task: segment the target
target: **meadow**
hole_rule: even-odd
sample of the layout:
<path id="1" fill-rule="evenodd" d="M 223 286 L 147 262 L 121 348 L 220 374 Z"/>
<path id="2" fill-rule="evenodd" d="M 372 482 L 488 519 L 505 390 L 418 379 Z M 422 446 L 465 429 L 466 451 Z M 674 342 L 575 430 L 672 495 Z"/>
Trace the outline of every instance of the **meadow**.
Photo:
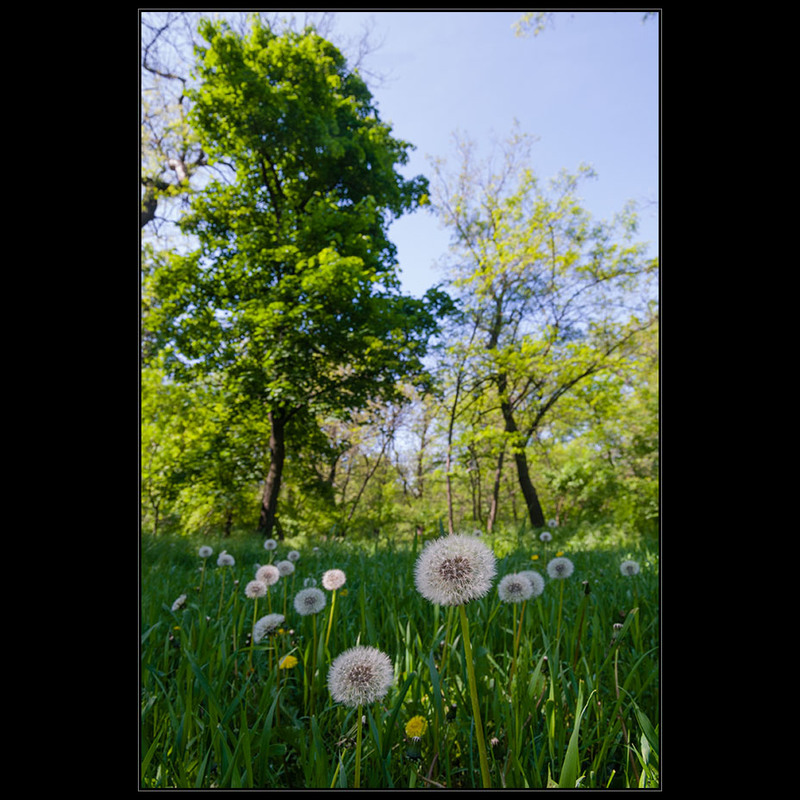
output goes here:
<path id="1" fill-rule="evenodd" d="M 279 542 L 269 551 L 257 537 L 213 540 L 142 535 L 140 554 L 140 763 L 142 788 L 353 788 L 659 788 L 659 568 L 657 549 L 643 545 L 606 544 L 556 532 L 551 542 L 523 530 L 512 535 L 478 537 L 495 558 L 490 590 L 459 605 L 440 605 L 423 596 L 414 579 L 425 550 L 423 542 Z M 348 703 L 340 684 L 328 680 L 333 665 L 352 648 L 374 648 L 386 657 L 387 680 L 365 699 Z M 501 585 L 504 577 L 532 570 L 540 575 L 540 594 L 514 598 Z M 253 586 L 257 571 L 266 564 L 279 565 L 280 577 L 269 586 Z M 547 570 L 555 559 L 568 559 L 570 569 L 555 578 Z M 323 576 L 335 569 L 341 580 L 336 588 Z M 627 575 L 619 567 L 628 560 L 637 564 Z"/>

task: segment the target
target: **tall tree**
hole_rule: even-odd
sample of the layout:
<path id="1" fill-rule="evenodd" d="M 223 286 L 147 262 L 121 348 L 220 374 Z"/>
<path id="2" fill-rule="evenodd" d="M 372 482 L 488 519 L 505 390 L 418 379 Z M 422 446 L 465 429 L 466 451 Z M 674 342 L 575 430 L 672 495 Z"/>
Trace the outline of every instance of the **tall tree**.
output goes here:
<path id="1" fill-rule="evenodd" d="M 526 447 L 556 403 L 579 384 L 628 356 L 639 332 L 654 323 L 652 279 L 657 271 L 657 261 L 647 258 L 645 246 L 633 242 L 636 216 L 628 210 L 611 222 L 596 221 L 582 206 L 577 192 L 580 182 L 593 174 L 585 167 L 576 176 L 563 172 L 547 187 L 542 185 L 529 164 L 530 138 L 515 133 L 501 149 L 499 167 L 476 164 L 471 142 L 459 141 L 461 162 L 455 174 L 448 174 L 441 163 L 437 165 L 436 203 L 443 220 L 453 230 L 454 288 L 480 334 L 472 348 L 470 366 L 476 378 L 491 381 L 531 524 L 540 528 L 546 521 L 530 470 Z"/>
<path id="2" fill-rule="evenodd" d="M 193 73 L 195 46 L 201 41 L 196 31 L 203 12 L 182 10 L 146 10 L 141 13 L 141 192 L 140 225 L 147 236 L 171 236 L 173 232 L 168 222 L 175 219 L 190 192 L 202 184 L 213 170 L 187 122 L 191 107 L 190 89 L 196 85 Z M 301 19 L 278 12 L 254 12 L 274 30 L 296 29 L 312 23 L 319 34 L 330 39 L 335 35 L 335 14 L 328 11 L 304 11 Z M 368 22 L 359 38 L 343 41 L 341 45 L 360 69 L 365 70 L 366 58 L 373 50 L 370 27 Z M 235 30 L 246 31 L 253 12 L 227 10 L 218 12 Z M 370 79 L 381 80 L 372 72 L 368 72 Z"/>
<path id="3" fill-rule="evenodd" d="M 193 106 L 188 120 L 208 161 L 227 168 L 228 178 L 213 180 L 193 196 L 179 227 L 198 244 L 190 253 L 170 255 L 165 264 L 152 270 L 148 290 L 154 298 L 147 326 L 155 335 L 171 373 L 185 379 L 212 371 L 225 377 L 229 391 L 247 404 L 258 403 L 270 423 L 270 461 L 265 480 L 259 529 L 269 535 L 274 527 L 291 423 L 323 416 L 345 416 L 374 399 L 399 398 L 398 380 L 425 381 L 423 357 L 449 297 L 433 289 L 422 300 L 402 295 L 399 288 L 395 248 L 386 236 L 390 220 L 426 202 L 427 181 L 421 177 L 406 179 L 397 169 L 407 162 L 410 145 L 393 137 L 389 125 L 381 121 L 367 86 L 337 48 L 310 29 L 279 34 L 255 17 L 249 32 L 240 36 L 223 23 L 203 22 L 199 30 L 207 43 L 197 48 L 198 89 L 189 91 Z"/>

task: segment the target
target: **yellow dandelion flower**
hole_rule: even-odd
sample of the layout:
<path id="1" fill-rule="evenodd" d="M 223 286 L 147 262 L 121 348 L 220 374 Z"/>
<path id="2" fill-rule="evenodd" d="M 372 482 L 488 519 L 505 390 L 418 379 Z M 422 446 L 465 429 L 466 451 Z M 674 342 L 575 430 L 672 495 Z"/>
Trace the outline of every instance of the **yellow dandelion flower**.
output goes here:
<path id="1" fill-rule="evenodd" d="M 415 716 L 408 721 L 405 728 L 406 735 L 412 738 L 420 738 L 427 731 L 427 721 L 421 716 Z"/>
<path id="2" fill-rule="evenodd" d="M 539 559 L 539 555 L 537 554 L 535 554 L 531 556 L 531 560 L 534 561 L 538 560 Z"/>
<path id="3" fill-rule="evenodd" d="M 564 551 L 559 551 L 556 553 L 556 557 L 560 557 L 564 555 Z"/>
<path id="4" fill-rule="evenodd" d="M 348 589 L 346 588 L 344 588 L 339 591 L 339 595 L 342 596 L 347 596 L 348 594 Z"/>
<path id="5" fill-rule="evenodd" d="M 291 655 L 286 655 L 282 660 L 279 665 L 279 669 L 290 669 L 298 665 L 298 660 L 295 656 Z"/>

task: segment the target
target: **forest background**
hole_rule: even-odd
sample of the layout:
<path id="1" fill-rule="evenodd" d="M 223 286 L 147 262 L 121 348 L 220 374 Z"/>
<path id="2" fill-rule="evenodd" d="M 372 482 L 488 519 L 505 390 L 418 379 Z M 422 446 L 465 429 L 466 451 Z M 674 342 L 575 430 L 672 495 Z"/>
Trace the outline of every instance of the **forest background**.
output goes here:
<path id="1" fill-rule="evenodd" d="M 588 526 L 599 537 L 656 537 L 659 529 L 659 380 L 658 261 L 640 235 L 641 216 L 658 217 L 655 197 L 638 198 L 599 218 L 586 201 L 605 177 L 581 162 L 539 174 L 534 135 L 511 123 L 507 138 L 478 144 L 463 133 L 454 134 L 450 151 L 412 161 L 413 146 L 384 121 L 377 95 L 383 79 L 369 69 L 380 49 L 367 35 L 342 41 L 336 32 L 337 15 L 316 15 L 313 31 L 283 14 L 221 14 L 231 27 L 198 28 L 202 14 L 179 12 L 142 13 L 141 516 L 143 531 L 233 536 L 402 538 L 442 531 Z M 519 14 L 505 27 L 509 46 L 530 46 L 569 29 L 569 15 Z M 409 249 L 422 238 L 400 224 L 422 218 L 436 223 L 441 249 L 427 263 Z M 642 31 L 659 25 L 658 14 L 631 11 Z M 407 283 L 412 260 L 424 267 L 412 290 Z M 447 12 L 456 30 L 462 12 Z M 657 141 L 644 145 L 657 161 Z"/>

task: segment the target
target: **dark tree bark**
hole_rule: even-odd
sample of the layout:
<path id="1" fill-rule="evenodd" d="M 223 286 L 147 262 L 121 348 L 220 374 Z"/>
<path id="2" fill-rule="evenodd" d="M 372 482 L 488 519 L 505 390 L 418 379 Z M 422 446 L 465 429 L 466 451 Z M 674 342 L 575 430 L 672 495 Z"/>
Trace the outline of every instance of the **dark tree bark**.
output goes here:
<path id="1" fill-rule="evenodd" d="M 277 526 L 276 514 L 280 489 L 285 461 L 285 447 L 286 419 L 283 414 L 271 411 L 269 417 L 271 428 L 269 445 L 271 458 L 263 492 L 258 531 L 267 537 L 271 537 Z"/>
<path id="2" fill-rule="evenodd" d="M 517 471 L 519 485 L 525 502 L 530 522 L 534 528 L 545 527 L 545 522 L 544 516 L 536 490 L 531 479 L 527 458 L 524 448 L 525 441 L 523 436 L 521 436 L 513 415 L 512 407 L 506 395 L 507 380 L 505 375 L 499 375 L 498 380 L 498 387 L 501 399 L 501 411 L 505 425 L 505 431 L 511 435 L 514 459 Z"/>

